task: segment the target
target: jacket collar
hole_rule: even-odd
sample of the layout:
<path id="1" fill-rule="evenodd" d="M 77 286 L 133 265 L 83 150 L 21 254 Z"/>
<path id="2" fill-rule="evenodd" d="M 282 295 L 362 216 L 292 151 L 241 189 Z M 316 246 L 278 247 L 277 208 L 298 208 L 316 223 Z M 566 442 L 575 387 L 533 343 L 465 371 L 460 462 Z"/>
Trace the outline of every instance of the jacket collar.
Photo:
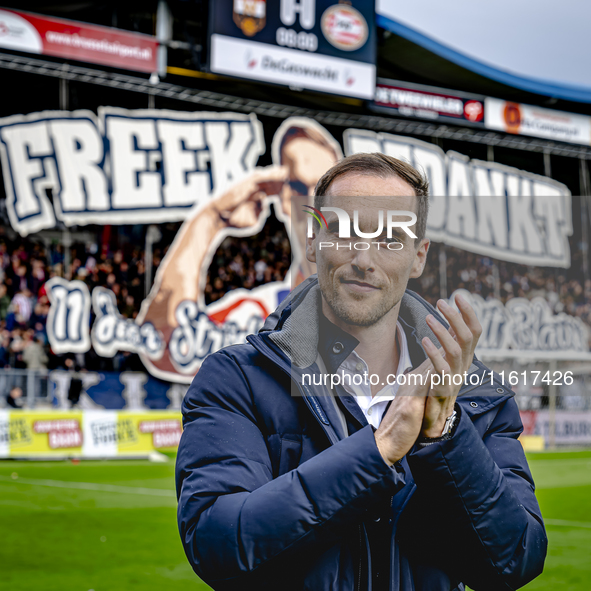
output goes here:
<path id="1" fill-rule="evenodd" d="M 343 346 L 343 351 L 334 355 L 333 365 L 345 359 L 358 343 L 357 339 L 335 326 L 337 330 L 333 339 L 322 343 L 319 335 L 322 321 L 320 291 L 316 274 L 312 275 L 292 291 L 282 303 L 268 318 L 258 334 L 247 336 L 248 342 L 282 369 L 292 380 L 293 394 L 302 396 L 333 443 L 340 438 L 333 430 L 332 408 L 324 398 L 330 398 L 330 391 L 324 386 L 302 386 L 302 373 L 320 373 L 317 361 L 319 348 L 334 346 L 339 341 Z M 439 341 L 426 323 L 425 317 L 430 313 L 447 328 L 448 324 L 435 308 L 413 291 L 406 290 L 401 303 L 399 319 L 406 333 L 413 367 L 419 366 L 426 357 L 421 341 L 426 335 L 439 347 Z M 475 386 L 463 386 L 458 399 L 463 411 L 472 416 L 485 412 L 514 394 L 501 384 L 497 376 L 475 357 L 468 374 L 476 373 L 484 378 Z"/>
<path id="2" fill-rule="evenodd" d="M 290 363 L 299 368 L 307 368 L 313 365 L 318 351 L 325 354 L 327 346 L 331 351 L 335 346 L 336 361 L 345 359 L 358 343 L 356 339 L 327 320 L 321 312 L 321 295 L 316 274 L 312 276 L 293 290 L 276 311 L 268 317 L 259 334 L 267 337 L 286 355 Z M 399 318 L 407 336 L 411 336 L 409 349 L 412 343 L 411 358 L 415 367 L 427 357 L 419 341 L 427 335 L 437 346 L 441 345 L 429 327 L 425 319 L 428 314 L 432 314 L 448 329 L 448 324 L 435 308 L 411 290 L 406 290 L 401 303 Z M 327 340 L 320 338 L 326 332 Z M 474 371 L 477 367 L 473 365 L 469 371 Z M 341 353 L 336 353 L 336 349 L 342 349 Z"/>

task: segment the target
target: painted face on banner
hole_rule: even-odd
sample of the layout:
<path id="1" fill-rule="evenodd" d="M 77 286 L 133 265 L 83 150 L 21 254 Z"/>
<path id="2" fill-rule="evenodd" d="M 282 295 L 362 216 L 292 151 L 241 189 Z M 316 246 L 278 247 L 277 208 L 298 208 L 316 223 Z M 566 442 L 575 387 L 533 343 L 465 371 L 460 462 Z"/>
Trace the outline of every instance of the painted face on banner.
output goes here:
<path id="1" fill-rule="evenodd" d="M 346 324 L 361 326 L 369 326 L 378 322 L 400 303 L 409 279 L 420 276 L 424 266 L 429 243 L 425 239 L 418 243 L 404 232 L 394 231 L 391 238 L 387 237 L 385 228 L 381 237 L 369 241 L 360 239 L 352 233 L 351 238 L 343 239 L 338 237 L 338 217 L 332 212 L 325 213 L 327 227 L 321 226 L 314 237 L 308 239 L 307 257 L 317 265 L 319 283 L 324 298 L 335 318 Z M 349 214 L 350 219 L 354 220 L 354 210 L 358 211 L 360 231 L 367 233 L 376 232 L 380 211 L 417 211 L 417 199 L 411 186 L 397 177 L 382 178 L 355 174 L 346 174 L 333 182 L 325 199 L 324 207 L 340 207 Z M 393 241 L 403 246 L 393 251 L 386 246 Z M 324 248 L 321 245 L 333 243 L 334 247 Z"/>

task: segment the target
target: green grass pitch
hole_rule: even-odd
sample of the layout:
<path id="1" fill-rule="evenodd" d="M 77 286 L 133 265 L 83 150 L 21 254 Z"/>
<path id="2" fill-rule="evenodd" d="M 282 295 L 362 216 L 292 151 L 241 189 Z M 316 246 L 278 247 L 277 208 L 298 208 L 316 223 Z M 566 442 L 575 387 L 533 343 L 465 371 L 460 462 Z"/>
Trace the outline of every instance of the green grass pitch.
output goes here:
<path id="1" fill-rule="evenodd" d="M 176 503 L 173 480 L 174 464 L 172 460 L 167 463 L 152 463 L 144 461 L 30 462 L 0 461 L 0 588 L 12 591 L 56 591 L 203 590 L 208 589 L 193 573 L 184 556 L 176 526 Z M 543 575 L 525 588 L 532 591 L 552 590 L 587 591 L 591 588 L 591 451 L 529 454 L 529 460 L 537 485 L 537 493 L 547 525 L 550 543 L 548 557 Z"/>

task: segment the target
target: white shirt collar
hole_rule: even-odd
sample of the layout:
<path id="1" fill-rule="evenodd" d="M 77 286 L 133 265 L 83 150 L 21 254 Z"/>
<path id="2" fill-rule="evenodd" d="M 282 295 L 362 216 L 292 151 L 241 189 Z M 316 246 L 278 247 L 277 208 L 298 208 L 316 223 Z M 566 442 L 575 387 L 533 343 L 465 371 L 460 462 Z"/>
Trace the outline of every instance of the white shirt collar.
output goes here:
<path id="1" fill-rule="evenodd" d="M 367 363 L 353 350 L 350 355 L 343 361 L 338 370 L 341 375 L 341 384 L 346 392 L 354 396 L 369 423 L 377 427 L 388 403 L 395 398 L 399 385 L 393 379 L 389 380 L 394 383 L 388 385 L 385 381 L 383 386 L 376 395 L 372 397 Z M 406 335 L 401 323 L 397 320 L 397 336 L 399 348 L 399 360 L 396 375 L 400 375 L 407 369 L 412 367 Z M 359 375 L 363 378 L 365 372 L 368 379 L 362 379 L 360 385 L 353 384 L 353 378 Z M 350 378 L 344 379 L 342 374 L 348 374 Z"/>

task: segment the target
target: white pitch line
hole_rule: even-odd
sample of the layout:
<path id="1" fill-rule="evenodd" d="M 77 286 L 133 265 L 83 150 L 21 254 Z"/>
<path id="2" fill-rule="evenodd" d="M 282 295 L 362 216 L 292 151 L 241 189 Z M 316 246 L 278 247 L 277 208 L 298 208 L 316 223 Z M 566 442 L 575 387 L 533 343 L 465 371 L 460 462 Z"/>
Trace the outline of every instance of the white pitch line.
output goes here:
<path id="1" fill-rule="evenodd" d="M 154 496 L 175 498 L 175 492 L 170 490 L 123 486 L 106 484 L 36 479 L 19 478 L 13 479 L 12 477 L 0 475 L 0 482 L 19 484 L 24 484 L 60 488 L 86 490 L 127 494 Z M 555 526 L 575 527 L 580 528 L 591 529 L 591 522 L 581 522 L 551 519 L 544 519 L 544 523 L 548 525 Z"/>
<path id="2" fill-rule="evenodd" d="M 574 527 L 591 529 L 591 522 L 581 522 L 561 520 L 551 519 L 544 519 L 544 523 L 549 525 L 558 526 Z"/>
<path id="3" fill-rule="evenodd" d="M 65 481 L 36 479 L 19 478 L 14 479 L 8 476 L 0 476 L 0 481 L 4 482 L 53 487 L 58 488 L 89 490 L 103 492 L 108 492 L 128 494 L 154 496 L 175 498 L 175 493 L 171 490 L 123 486 L 107 484 Z"/>

